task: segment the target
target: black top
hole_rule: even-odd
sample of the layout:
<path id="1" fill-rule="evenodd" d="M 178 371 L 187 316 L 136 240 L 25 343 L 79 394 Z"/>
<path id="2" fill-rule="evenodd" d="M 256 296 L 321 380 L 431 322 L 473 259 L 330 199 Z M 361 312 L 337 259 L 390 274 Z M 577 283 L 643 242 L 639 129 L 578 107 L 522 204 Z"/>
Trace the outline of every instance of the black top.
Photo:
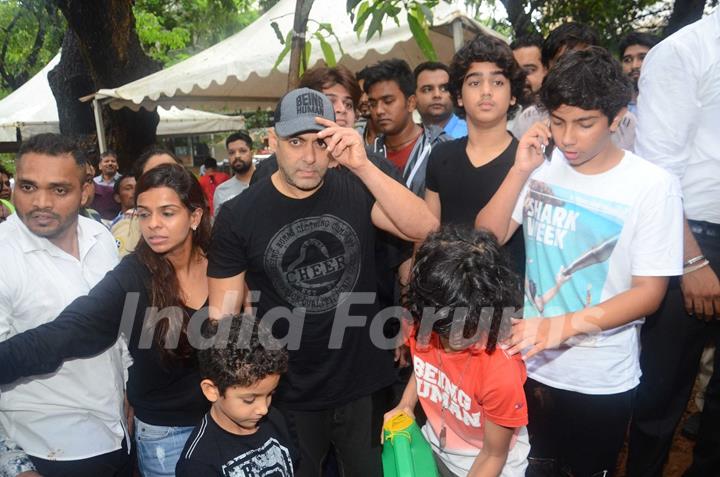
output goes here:
<path id="1" fill-rule="evenodd" d="M 231 277 L 244 272 L 249 289 L 260 292 L 256 315 L 262 319 L 270 309 L 278 319 L 273 322 L 273 334 L 279 338 L 301 334 L 301 343 L 289 341 L 289 372 L 282 378 L 275 399 L 295 410 L 315 410 L 331 408 L 369 394 L 394 382 L 395 374 L 391 354 L 370 342 L 370 322 L 378 310 L 377 303 L 365 296 L 342 296 L 350 292 L 376 293 L 375 230 L 370 217 L 374 198 L 358 178 L 345 169 L 334 168 L 327 171 L 323 185 L 312 196 L 302 199 L 295 199 L 282 195 L 267 176 L 226 203 L 216 219 L 209 258 L 208 275 L 215 278 Z M 364 325 L 357 325 L 350 317 L 366 317 Z M 334 325 L 336 336 L 343 340 L 330 340 Z M 297 315 L 288 316 L 294 308 Z"/>
<path id="2" fill-rule="evenodd" d="M 200 377 L 195 356 L 183 361 L 163 359 L 153 341 L 149 347 L 139 345 L 146 313 L 150 302 L 148 293 L 150 273 L 146 266 L 140 263 L 135 254 L 129 254 L 85 296 L 78 297 L 53 321 L 19 334 L 0 344 L 0 384 L 10 383 L 21 377 L 53 372 L 67 359 L 94 356 L 114 344 L 121 329 L 129 338 L 128 347 L 134 362 L 130 368 L 127 386 L 128 399 L 138 419 L 149 424 L 163 426 L 192 426 L 198 422 L 209 406 L 200 389 Z M 152 333 L 146 333 L 145 341 L 152 341 Z"/>
<path id="3" fill-rule="evenodd" d="M 426 188 L 439 194 L 441 205 L 441 223 L 467 224 L 472 226 L 478 213 L 490 200 L 497 191 L 514 163 L 518 142 L 515 137 L 501 154 L 486 164 L 476 168 L 471 162 L 466 151 L 468 138 L 465 137 L 439 144 L 433 149 L 429 158 L 427 169 Z M 515 233 L 506 246 L 516 271 L 523 277 L 525 260 L 524 240 L 522 233 Z"/>
<path id="4" fill-rule="evenodd" d="M 413 244 L 392 235 L 384 230 L 376 229 L 376 239 L 375 258 L 377 277 L 377 286 L 379 305 L 383 308 L 398 305 L 400 291 L 396 284 L 396 274 L 398 267 L 412 256 L 413 250 Z M 375 152 L 370 148 L 366 147 L 366 152 L 369 160 L 386 174 L 405 186 L 401 172 L 388 160 L 382 155 Z M 279 169 L 275 153 L 258 164 L 250 181 L 251 185 L 262 179 L 270 176 Z M 395 333 L 392 329 L 389 334 Z"/>
<path id="5" fill-rule="evenodd" d="M 209 413 L 204 416 L 201 423 L 194 430 L 187 441 L 175 469 L 175 477 L 214 477 L 218 476 L 237 477 L 257 477 L 261 476 L 290 477 L 294 475 L 293 462 L 297 460 L 297 452 L 293 446 L 283 419 L 280 413 L 271 408 L 267 416 L 259 423 L 257 432 L 250 435 L 238 435 L 227 432 L 214 422 Z"/>

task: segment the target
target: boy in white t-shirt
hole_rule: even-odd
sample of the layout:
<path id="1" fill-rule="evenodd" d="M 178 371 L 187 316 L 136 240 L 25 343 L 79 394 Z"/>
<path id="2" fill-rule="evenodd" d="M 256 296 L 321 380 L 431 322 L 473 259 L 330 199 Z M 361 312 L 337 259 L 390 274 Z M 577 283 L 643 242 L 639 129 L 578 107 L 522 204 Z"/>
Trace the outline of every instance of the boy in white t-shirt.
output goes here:
<path id="1" fill-rule="evenodd" d="M 680 189 L 676 179 L 662 169 L 614 145 L 611 139 L 624 113 L 632 90 L 618 63 L 603 48 L 595 47 L 563 56 L 547 76 L 540 93 L 541 102 L 550 113 L 549 124 L 536 123 L 520 140 L 514 165 L 496 195 L 478 215 L 475 226 L 489 229 L 504 243 L 522 223 L 526 246 L 526 265 L 524 319 L 514 321 L 511 339 L 505 344 L 511 354 L 523 351 L 529 376 L 526 386 L 529 414 L 530 468 L 546 467 L 550 475 L 599 476 L 612 475 L 624 439 L 640 374 L 638 336 L 643 317 L 657 309 L 664 295 L 669 276 L 682 274 L 682 210 Z M 551 140 L 556 146 L 550 154 Z"/>

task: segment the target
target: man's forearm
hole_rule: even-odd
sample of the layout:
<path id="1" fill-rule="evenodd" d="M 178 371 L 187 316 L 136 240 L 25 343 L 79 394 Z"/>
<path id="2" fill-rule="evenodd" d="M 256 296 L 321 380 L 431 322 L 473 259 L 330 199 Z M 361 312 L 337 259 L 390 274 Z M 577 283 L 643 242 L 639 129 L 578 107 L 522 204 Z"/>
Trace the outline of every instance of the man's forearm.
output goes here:
<path id="1" fill-rule="evenodd" d="M 703 254 L 699 246 L 690 228 L 686 217 L 684 217 L 683 224 L 684 258 L 684 262 Z"/>
<path id="2" fill-rule="evenodd" d="M 210 318 L 217 320 L 229 315 L 235 315 L 239 313 L 244 300 L 245 287 L 244 272 L 233 277 L 220 279 L 216 278 L 208 278 L 209 292 L 208 300 Z"/>
<path id="3" fill-rule="evenodd" d="M 514 208 L 525 184 L 529 178 L 529 174 L 514 167 L 510 170 L 497 191 L 486 205 L 477 215 L 475 221 L 475 227 L 486 229 L 495 235 L 500 243 L 503 244 L 509 240 L 508 232 Z"/>
<path id="4" fill-rule="evenodd" d="M 368 160 L 363 166 L 354 170 L 355 174 L 360 178 L 374 197 L 377 203 L 400 232 L 415 240 L 423 240 L 428 234 L 439 226 L 439 221 L 431 212 L 424 200 L 414 194 L 408 189 L 384 173 Z"/>
<path id="5" fill-rule="evenodd" d="M 613 297 L 598 305 L 561 316 L 565 326 L 564 334 L 567 338 L 581 334 L 589 334 L 617 328 L 633 321 L 644 317 L 656 311 L 661 302 L 667 288 L 668 279 L 664 277 L 642 277 L 656 279 L 636 286 Z"/>

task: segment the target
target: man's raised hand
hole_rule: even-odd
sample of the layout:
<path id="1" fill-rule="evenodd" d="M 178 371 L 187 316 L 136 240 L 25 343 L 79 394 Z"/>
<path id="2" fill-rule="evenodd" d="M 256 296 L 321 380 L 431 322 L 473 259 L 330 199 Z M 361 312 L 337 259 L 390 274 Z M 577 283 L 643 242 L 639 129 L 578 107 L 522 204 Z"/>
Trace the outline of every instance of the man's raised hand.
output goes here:
<path id="1" fill-rule="evenodd" d="M 541 165 L 545 159 L 544 152 L 545 147 L 548 146 L 551 135 L 548 125 L 537 121 L 521 138 L 517 149 L 514 167 L 523 172 L 529 174 Z"/>
<path id="2" fill-rule="evenodd" d="M 354 170 L 368 163 L 368 158 L 365 151 L 364 142 L 359 132 L 352 128 L 346 127 L 342 127 L 333 122 L 321 117 L 316 117 L 316 123 L 327 127 L 318 133 L 318 140 L 324 141 L 328 152 L 338 163 L 352 170 Z"/>

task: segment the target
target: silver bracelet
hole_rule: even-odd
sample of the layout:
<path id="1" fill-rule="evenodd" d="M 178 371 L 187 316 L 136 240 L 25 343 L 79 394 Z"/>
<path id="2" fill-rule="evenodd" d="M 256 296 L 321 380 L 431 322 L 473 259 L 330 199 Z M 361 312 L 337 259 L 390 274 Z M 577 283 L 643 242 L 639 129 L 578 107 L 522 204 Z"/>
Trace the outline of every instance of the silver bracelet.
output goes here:
<path id="1" fill-rule="evenodd" d="M 702 254 L 690 259 L 683 264 L 683 267 L 688 267 L 700 261 L 705 259 L 704 254 L 703 256 Z"/>
<path id="2" fill-rule="evenodd" d="M 684 267 L 683 271 L 683 275 L 687 275 L 688 274 L 696 271 L 709 265 L 710 263 L 709 261 L 705 259 L 705 260 L 697 264 L 692 265 L 688 267 Z"/>

